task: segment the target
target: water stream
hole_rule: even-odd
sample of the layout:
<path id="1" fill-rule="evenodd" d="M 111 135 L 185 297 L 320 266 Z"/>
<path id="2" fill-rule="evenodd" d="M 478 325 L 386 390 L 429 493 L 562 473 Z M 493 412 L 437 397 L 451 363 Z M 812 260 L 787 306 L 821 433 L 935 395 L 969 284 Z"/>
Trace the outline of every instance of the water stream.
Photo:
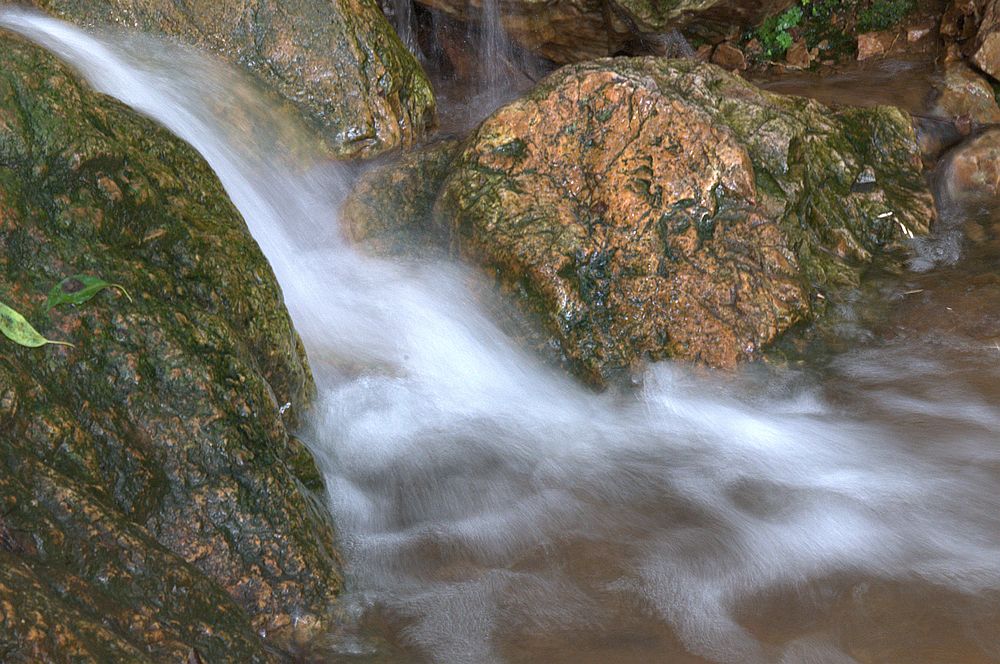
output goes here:
<path id="1" fill-rule="evenodd" d="M 357 254 L 339 239 L 336 211 L 348 179 L 340 168 L 303 155 L 294 131 L 240 75 L 196 53 L 145 37 L 87 34 L 56 20 L 0 9 L 0 23 L 45 46 L 78 69 L 95 87 L 155 119 L 195 147 L 214 168 L 275 270 L 293 319 L 305 341 L 321 392 L 304 436 L 323 468 L 351 582 L 344 601 L 362 633 L 376 631 L 392 653 L 385 661 L 484 662 L 1000 662 L 1000 232 L 989 216 L 962 218 L 980 229 L 978 243 L 925 271 L 873 278 L 858 300 L 838 313 L 838 350 L 793 368 L 749 367 L 737 375 L 719 375 L 665 362 L 651 368 L 636 392 L 596 395 L 536 362 L 499 331 L 465 285 L 472 275 L 459 264 L 384 261 Z M 329 657 L 368 657 L 364 643 L 339 636 Z"/>

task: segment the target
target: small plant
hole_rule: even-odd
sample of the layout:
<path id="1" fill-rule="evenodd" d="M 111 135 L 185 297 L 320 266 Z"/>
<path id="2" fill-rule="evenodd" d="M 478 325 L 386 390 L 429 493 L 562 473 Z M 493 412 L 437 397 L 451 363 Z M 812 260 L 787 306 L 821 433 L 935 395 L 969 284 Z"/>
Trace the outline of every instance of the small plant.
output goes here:
<path id="1" fill-rule="evenodd" d="M 783 12 L 768 18 L 756 29 L 754 36 L 760 43 L 763 55 L 767 58 L 771 59 L 782 56 L 794 42 L 790 31 L 801 23 L 803 16 L 803 10 L 801 6 L 795 5 Z"/>
<path id="2" fill-rule="evenodd" d="M 766 60 L 773 60 L 782 57 L 797 39 L 804 39 L 808 48 L 812 49 L 821 45 L 829 53 L 853 52 L 856 34 L 887 29 L 903 20 L 916 6 L 915 0 L 799 0 L 796 4 L 783 12 L 767 18 L 760 26 L 746 34 L 746 39 L 755 39 L 760 44 L 759 57 Z"/>
<path id="3" fill-rule="evenodd" d="M 914 9 L 914 0 L 877 0 L 858 14 L 857 30 L 861 33 L 888 29 L 902 20 L 908 13 Z"/>

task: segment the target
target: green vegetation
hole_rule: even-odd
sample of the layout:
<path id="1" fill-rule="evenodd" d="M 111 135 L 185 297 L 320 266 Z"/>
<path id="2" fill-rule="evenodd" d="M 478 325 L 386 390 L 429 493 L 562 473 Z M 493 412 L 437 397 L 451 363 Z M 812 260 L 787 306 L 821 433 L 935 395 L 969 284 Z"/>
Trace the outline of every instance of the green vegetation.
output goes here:
<path id="1" fill-rule="evenodd" d="M 908 13 L 914 9 L 914 0 L 878 0 L 859 13 L 857 26 L 860 33 L 888 29 L 903 19 Z"/>
<path id="2" fill-rule="evenodd" d="M 756 40 L 760 45 L 756 55 L 760 60 L 774 60 L 782 57 L 796 40 L 803 38 L 810 49 L 819 47 L 832 55 L 852 52 L 857 34 L 891 28 L 905 18 L 916 6 L 914 0 L 801 0 L 785 11 L 768 18 L 759 26 L 745 35 L 747 41 Z"/>
<path id="3" fill-rule="evenodd" d="M 795 5 L 780 14 L 767 18 L 757 29 L 754 35 L 760 43 L 765 57 L 771 59 L 783 55 L 794 42 L 791 31 L 799 25 L 804 15 L 802 7 Z"/>

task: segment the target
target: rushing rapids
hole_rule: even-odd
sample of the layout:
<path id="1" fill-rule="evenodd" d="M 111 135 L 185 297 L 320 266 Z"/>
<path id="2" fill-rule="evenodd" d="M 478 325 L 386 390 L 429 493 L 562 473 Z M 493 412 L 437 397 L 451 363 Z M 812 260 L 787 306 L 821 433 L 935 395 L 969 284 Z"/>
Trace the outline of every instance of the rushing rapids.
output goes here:
<path id="1" fill-rule="evenodd" d="M 195 147 L 210 162 L 273 266 L 296 325 L 304 339 L 322 393 L 305 436 L 322 465 L 353 588 L 344 600 L 361 624 L 396 643 L 402 659 L 454 662 L 522 661 L 819 662 L 984 662 L 1000 660 L 1000 445 L 1000 285 L 994 277 L 997 252 L 984 242 L 959 258 L 953 250 L 955 223 L 920 247 L 922 272 L 879 279 L 842 318 L 838 337 L 847 349 L 796 370 L 749 369 L 739 376 L 698 374 L 675 364 L 654 365 L 634 393 L 596 395 L 540 365 L 500 332 L 465 285 L 471 277 L 460 265 L 381 261 L 356 254 L 337 233 L 336 214 L 348 174 L 301 153 L 308 138 L 284 122 L 267 100 L 233 72 L 193 52 L 141 36 L 93 35 L 40 15 L 3 9 L 0 24 L 40 43 L 77 68 L 95 87 L 152 117 Z M 335 647 L 363 654 L 364 644 L 339 635 Z"/>

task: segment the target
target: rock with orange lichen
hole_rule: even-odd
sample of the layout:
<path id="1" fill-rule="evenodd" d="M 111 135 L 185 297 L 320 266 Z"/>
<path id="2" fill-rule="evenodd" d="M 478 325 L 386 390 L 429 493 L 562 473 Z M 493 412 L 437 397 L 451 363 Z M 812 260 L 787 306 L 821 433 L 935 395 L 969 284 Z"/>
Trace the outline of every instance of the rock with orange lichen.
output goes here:
<path id="1" fill-rule="evenodd" d="M 312 378 L 273 274 L 211 169 L 191 148 L 154 123 L 86 87 L 42 49 L 0 33 L 0 299 L 20 311 L 47 337 L 74 342 L 75 347 L 24 348 L 4 340 L 0 359 L 0 659 L 7 661 L 185 661 L 193 649 L 206 661 L 269 661 L 270 651 L 258 634 L 329 621 L 341 581 L 330 523 L 313 490 L 320 488 L 311 458 L 289 434 L 313 394 Z M 125 286 L 134 300 L 108 289 L 85 305 L 43 311 L 47 290 L 63 278 L 76 273 L 92 273 Z"/>
<path id="2" fill-rule="evenodd" d="M 110 25 L 173 38 L 209 51 L 245 68 L 266 86 L 299 109 L 304 117 L 322 132 L 333 151 L 341 157 L 370 156 L 413 142 L 434 122 L 434 98 L 428 79 L 417 61 L 403 45 L 374 0 L 195 0 L 31 0 L 33 4 L 53 15 L 81 25 L 102 27 Z"/>
<path id="3" fill-rule="evenodd" d="M 451 242 L 465 258 L 480 264 L 542 320 L 578 373 L 598 384 L 648 358 L 678 357 L 724 367 L 753 356 L 796 323 L 809 319 L 837 290 L 853 285 L 873 255 L 912 234 L 927 232 L 934 205 L 921 173 L 919 152 L 909 118 L 894 108 L 830 110 L 811 100 L 769 94 L 713 65 L 653 58 L 618 59 L 568 66 L 546 79 L 529 95 L 495 112 L 469 139 L 436 203 L 437 224 L 451 228 Z"/>

